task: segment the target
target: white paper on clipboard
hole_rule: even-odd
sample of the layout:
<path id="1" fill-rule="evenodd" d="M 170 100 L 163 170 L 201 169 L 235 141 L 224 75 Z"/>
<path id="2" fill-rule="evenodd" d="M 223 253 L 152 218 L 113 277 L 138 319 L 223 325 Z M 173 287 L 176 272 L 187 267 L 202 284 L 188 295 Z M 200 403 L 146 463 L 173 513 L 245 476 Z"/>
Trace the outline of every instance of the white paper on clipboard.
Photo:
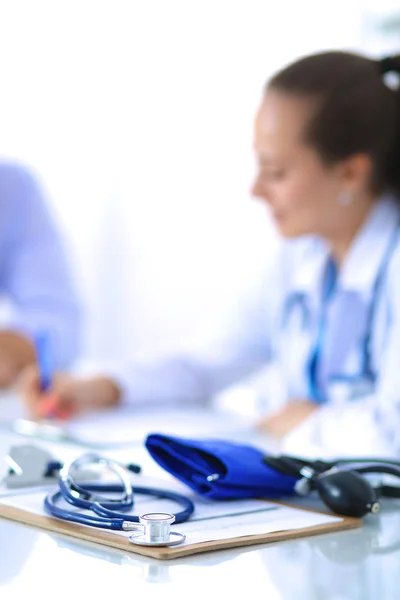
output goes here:
<path id="1" fill-rule="evenodd" d="M 191 519 L 187 522 L 171 526 L 173 530 L 187 535 L 184 544 L 193 544 L 259 534 L 300 529 L 333 523 L 337 523 L 343 520 L 341 517 L 290 507 L 261 500 L 248 500 L 218 501 L 208 500 L 198 496 L 193 496 L 189 491 L 188 495 L 195 502 L 196 510 Z M 0 497 L 0 504 L 14 507 L 38 515 L 45 515 L 43 504 L 45 493 L 42 489 L 19 494 Z M 167 500 L 160 500 L 148 496 L 136 495 L 135 514 L 141 514 L 147 512 L 173 512 L 177 510 L 176 504 Z M 151 478 L 146 478 L 145 486 L 160 485 L 158 478 L 153 484 Z M 123 532 L 111 531 L 118 536 L 129 537 L 129 532 Z M 71 505 L 59 503 L 70 511 Z"/>

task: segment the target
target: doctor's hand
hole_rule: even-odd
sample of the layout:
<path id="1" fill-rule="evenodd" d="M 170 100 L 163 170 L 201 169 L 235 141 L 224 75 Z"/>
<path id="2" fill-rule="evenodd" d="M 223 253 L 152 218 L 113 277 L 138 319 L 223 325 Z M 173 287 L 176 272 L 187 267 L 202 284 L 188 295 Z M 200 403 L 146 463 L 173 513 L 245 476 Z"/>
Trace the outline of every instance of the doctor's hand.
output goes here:
<path id="1" fill-rule="evenodd" d="M 31 417 L 35 419 L 54 419 L 65 420 L 71 418 L 79 413 L 115 406 L 119 403 L 121 394 L 117 384 L 107 377 L 96 377 L 85 379 L 77 379 L 63 373 L 55 374 L 51 388 L 45 393 L 41 392 L 39 373 L 36 365 L 30 365 L 20 376 L 18 387 L 22 395 L 22 399 Z"/>
<path id="2" fill-rule="evenodd" d="M 260 432 L 264 432 L 274 437 L 281 438 L 283 437 L 299 425 L 312 414 L 319 409 L 319 405 L 308 400 L 294 400 L 296 401 L 291 401 L 281 409 L 271 415 L 260 420 L 256 426 Z"/>

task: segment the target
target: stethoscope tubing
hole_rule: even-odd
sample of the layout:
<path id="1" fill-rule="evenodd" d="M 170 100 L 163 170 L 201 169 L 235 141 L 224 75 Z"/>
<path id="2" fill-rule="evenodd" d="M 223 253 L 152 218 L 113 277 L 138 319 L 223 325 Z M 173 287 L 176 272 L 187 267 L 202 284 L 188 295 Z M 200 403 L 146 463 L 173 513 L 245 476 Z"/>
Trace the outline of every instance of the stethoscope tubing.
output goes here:
<path id="1" fill-rule="evenodd" d="M 105 529 L 122 530 L 125 522 L 139 523 L 139 516 L 122 513 L 109 509 L 103 504 L 79 498 L 75 498 L 69 491 L 66 492 L 65 486 L 59 488 L 47 495 L 44 502 L 45 510 L 51 515 L 63 520 Z M 162 499 L 174 501 L 184 509 L 175 514 L 175 523 L 180 523 L 184 522 L 190 518 L 194 511 L 194 503 L 187 497 L 179 493 L 155 488 L 143 487 L 132 487 L 133 494 L 139 494 L 148 495 Z M 125 490 L 124 486 L 119 484 L 86 484 L 79 487 L 87 492 L 121 493 Z M 71 504 L 81 508 L 95 512 L 97 516 L 83 514 L 76 511 L 71 511 L 57 506 L 57 501 L 64 499 Z M 125 506 L 123 510 L 128 510 Z"/>

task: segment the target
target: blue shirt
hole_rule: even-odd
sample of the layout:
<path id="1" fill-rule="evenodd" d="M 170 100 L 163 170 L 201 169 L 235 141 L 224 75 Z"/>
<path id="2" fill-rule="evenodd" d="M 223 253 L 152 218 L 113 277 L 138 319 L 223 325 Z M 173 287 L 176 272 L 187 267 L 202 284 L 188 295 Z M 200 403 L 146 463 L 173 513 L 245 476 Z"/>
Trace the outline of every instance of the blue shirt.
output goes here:
<path id="1" fill-rule="evenodd" d="M 3 301 L 4 313 L 1 325 L 3 329 L 19 332 L 32 339 L 39 334 L 49 335 L 55 368 L 66 368 L 76 358 L 79 348 L 81 318 L 80 309 L 64 246 L 49 207 L 37 181 L 29 171 L 22 166 L 12 163 L 2 162 L 0 166 L 0 293 Z"/>

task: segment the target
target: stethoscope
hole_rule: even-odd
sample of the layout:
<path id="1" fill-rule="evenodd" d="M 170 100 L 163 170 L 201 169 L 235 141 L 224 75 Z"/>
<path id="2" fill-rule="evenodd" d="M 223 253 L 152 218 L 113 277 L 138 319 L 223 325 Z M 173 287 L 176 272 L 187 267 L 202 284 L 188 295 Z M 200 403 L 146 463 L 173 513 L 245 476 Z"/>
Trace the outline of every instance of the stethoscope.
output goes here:
<path id="1" fill-rule="evenodd" d="M 170 546 L 182 543 L 186 539 L 183 534 L 170 531 L 171 523 L 181 523 L 189 519 L 194 511 L 194 504 L 189 498 L 179 493 L 156 488 L 132 486 L 130 479 L 130 470 L 114 460 L 92 453 L 87 453 L 64 465 L 59 472 L 58 488 L 47 495 L 44 501 L 45 510 L 51 515 L 60 519 L 98 528 L 123 531 L 137 531 L 128 538 L 134 544 L 150 546 Z M 184 509 L 174 514 L 160 512 L 143 514 L 139 516 L 125 514 L 134 507 L 134 494 L 143 494 L 175 502 Z M 89 465 L 99 465 L 113 472 L 119 479 L 121 483 L 111 484 L 99 483 L 77 484 L 73 476 L 73 472 Z M 80 510 L 92 511 L 92 515 L 76 511 L 68 510 L 58 506 L 58 502 L 63 499 Z"/>
<path id="2" fill-rule="evenodd" d="M 359 375 L 336 375 L 333 379 L 337 390 L 342 390 L 350 384 L 354 387 L 359 387 L 361 394 L 372 387 L 376 380 L 376 374 L 372 366 L 371 346 L 372 328 L 374 322 L 383 281 L 392 255 L 396 248 L 399 236 L 400 224 L 396 228 L 385 252 L 377 273 L 374 283 L 366 321 L 368 325 L 361 343 L 361 367 Z M 311 350 L 306 366 L 308 386 L 308 397 L 318 403 L 325 403 L 327 398 L 318 381 L 318 372 L 326 326 L 327 308 L 335 290 L 337 279 L 337 269 L 332 259 L 328 258 L 321 292 L 322 309 L 317 326 L 317 333 L 315 343 Z M 288 298 L 284 313 L 284 319 L 287 320 L 289 315 L 297 305 L 301 309 L 303 324 L 307 318 L 307 308 L 304 295 L 299 293 Z"/>

